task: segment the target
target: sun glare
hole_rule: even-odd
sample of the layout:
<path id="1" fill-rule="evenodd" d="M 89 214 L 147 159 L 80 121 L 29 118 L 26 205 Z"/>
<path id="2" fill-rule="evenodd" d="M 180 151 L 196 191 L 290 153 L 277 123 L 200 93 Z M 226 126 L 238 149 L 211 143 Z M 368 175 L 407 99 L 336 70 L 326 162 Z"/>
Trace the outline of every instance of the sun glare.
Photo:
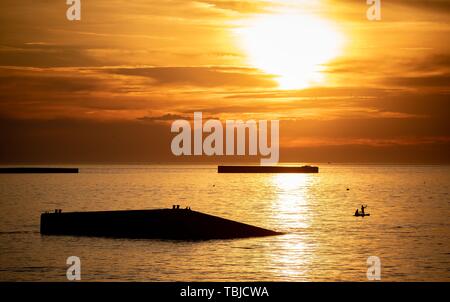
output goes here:
<path id="1" fill-rule="evenodd" d="M 276 75 L 280 89 L 299 89 L 321 84 L 324 80 L 324 64 L 340 54 L 343 44 L 343 37 L 333 24 L 316 16 L 300 14 L 281 14 L 277 15 L 263 15 L 250 20 L 236 32 L 251 65 L 269 74 Z"/>

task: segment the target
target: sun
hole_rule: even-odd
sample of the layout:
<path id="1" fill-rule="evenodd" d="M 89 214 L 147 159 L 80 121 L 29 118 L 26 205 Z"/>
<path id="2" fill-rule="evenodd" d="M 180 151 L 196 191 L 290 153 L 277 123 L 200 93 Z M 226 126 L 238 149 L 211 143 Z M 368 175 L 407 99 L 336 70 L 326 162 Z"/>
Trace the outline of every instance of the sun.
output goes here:
<path id="1" fill-rule="evenodd" d="M 274 74 L 281 89 L 298 89 L 305 88 L 322 83 L 325 79 L 324 74 L 324 64 L 336 57 L 341 53 L 343 45 L 343 36 L 334 24 L 316 16 L 296 13 L 292 14 L 261 15 L 245 22 L 244 26 L 236 30 L 241 45 L 247 55 L 249 64 L 269 74 Z"/>

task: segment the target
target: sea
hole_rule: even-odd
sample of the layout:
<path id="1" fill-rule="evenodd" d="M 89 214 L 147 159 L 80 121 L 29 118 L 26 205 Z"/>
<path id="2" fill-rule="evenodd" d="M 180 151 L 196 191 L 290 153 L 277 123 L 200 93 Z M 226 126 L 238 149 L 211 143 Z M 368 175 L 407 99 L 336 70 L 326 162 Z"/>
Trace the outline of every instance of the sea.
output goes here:
<path id="1" fill-rule="evenodd" d="M 319 174 L 218 174 L 216 165 L 79 165 L 79 174 L 0 174 L 0 281 L 67 281 L 68 257 L 79 256 L 82 281 L 368 281 L 373 263 L 368 259 L 379 259 L 381 281 L 450 281 L 450 166 L 392 165 L 351 165 L 321 164 Z M 175 203 L 194 210 L 286 233 L 278 236 L 243 239 L 196 241 L 182 241 L 61 236 L 44 236 L 39 233 L 40 214 L 45 211 L 88 211 L 171 208 Z M 364 204 L 367 217 L 355 217 L 354 212 Z"/>

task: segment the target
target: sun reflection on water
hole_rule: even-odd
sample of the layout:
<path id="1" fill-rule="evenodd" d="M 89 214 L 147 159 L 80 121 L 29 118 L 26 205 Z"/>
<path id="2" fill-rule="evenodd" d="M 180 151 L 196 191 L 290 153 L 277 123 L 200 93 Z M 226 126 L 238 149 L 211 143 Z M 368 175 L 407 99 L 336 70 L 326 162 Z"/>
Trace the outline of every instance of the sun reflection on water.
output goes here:
<path id="1" fill-rule="evenodd" d="M 309 224 L 308 213 L 309 213 L 309 209 L 307 192 L 311 183 L 310 175 L 304 174 L 278 174 L 273 176 L 272 181 L 277 197 L 273 205 L 273 212 L 278 220 L 283 222 L 284 226 L 290 229 L 306 228 Z"/>
<path id="2" fill-rule="evenodd" d="M 311 185 L 312 180 L 311 175 L 303 174 L 276 174 L 271 179 L 271 183 L 276 196 L 272 206 L 272 211 L 274 218 L 282 224 L 283 228 L 288 234 L 279 238 L 278 252 L 271 257 L 272 264 L 276 269 L 277 273 L 283 278 L 288 278 L 292 280 L 304 278 L 310 268 L 309 264 L 311 255 L 311 251 L 306 242 L 306 232 L 302 234 L 301 230 L 307 228 L 311 224 L 311 219 L 308 198 L 308 191 Z"/>

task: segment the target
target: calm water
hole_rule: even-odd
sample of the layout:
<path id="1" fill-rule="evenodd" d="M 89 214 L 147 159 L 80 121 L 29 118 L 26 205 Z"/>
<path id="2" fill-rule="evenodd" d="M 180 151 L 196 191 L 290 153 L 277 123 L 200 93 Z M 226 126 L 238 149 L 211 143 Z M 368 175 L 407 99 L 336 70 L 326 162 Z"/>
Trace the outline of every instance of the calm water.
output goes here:
<path id="1" fill-rule="evenodd" d="M 65 281 L 66 257 L 74 255 L 80 257 L 82 280 L 89 281 L 337 281 L 365 281 L 367 268 L 366 259 L 373 255 L 382 258 L 382 281 L 415 280 L 450 280 L 450 166 L 345 166 L 323 165 L 319 175 L 281 174 L 252 175 L 236 174 L 217 174 L 215 166 L 194 166 L 81 166 L 80 174 L 54 175 L 0 175 L 0 280 Z M 174 203 L 191 206 L 192 209 L 289 233 L 281 236 L 253 239 L 195 242 L 177 242 L 171 241 L 39 236 L 39 216 L 41 211 L 59 208 L 68 211 L 136 209 L 170 207 Z M 360 204 L 368 204 L 371 217 L 359 218 L 351 216 Z"/>

